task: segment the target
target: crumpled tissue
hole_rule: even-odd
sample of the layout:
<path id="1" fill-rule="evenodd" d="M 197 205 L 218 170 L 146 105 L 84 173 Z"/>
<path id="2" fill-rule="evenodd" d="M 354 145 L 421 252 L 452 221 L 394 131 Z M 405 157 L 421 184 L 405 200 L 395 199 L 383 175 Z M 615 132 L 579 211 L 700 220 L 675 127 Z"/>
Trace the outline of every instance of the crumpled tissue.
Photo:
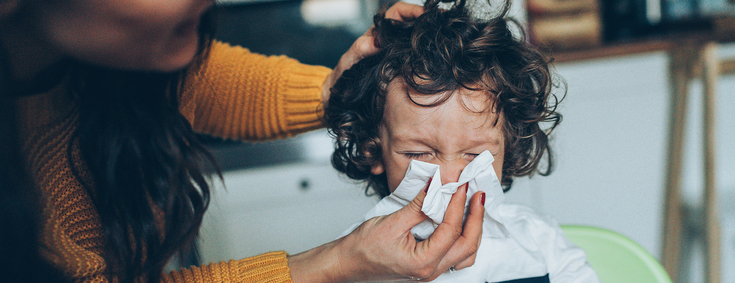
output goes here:
<path id="1" fill-rule="evenodd" d="M 365 221 L 374 217 L 393 213 L 411 202 L 426 186 L 427 182 L 431 179 L 422 210 L 429 218 L 411 229 L 412 234 L 419 240 L 427 239 L 443 220 L 444 215 L 452 196 L 462 184 L 468 183 L 468 196 L 465 206 L 465 216 L 468 212 L 470 199 L 476 192 L 481 191 L 486 192 L 485 209 L 485 221 L 483 221 L 483 237 L 507 237 L 508 233 L 503 224 L 502 218 L 498 212 L 497 208 L 504 200 L 504 195 L 498 178 L 492 166 L 494 159 L 491 153 L 487 150 L 476 156 L 472 162 L 467 165 L 460 175 L 458 181 L 442 185 L 439 165 L 413 160 L 410 163 L 404 178 L 392 194 L 384 198 L 363 216 Z M 347 235 L 360 225 L 356 224 L 345 232 L 341 236 Z"/>

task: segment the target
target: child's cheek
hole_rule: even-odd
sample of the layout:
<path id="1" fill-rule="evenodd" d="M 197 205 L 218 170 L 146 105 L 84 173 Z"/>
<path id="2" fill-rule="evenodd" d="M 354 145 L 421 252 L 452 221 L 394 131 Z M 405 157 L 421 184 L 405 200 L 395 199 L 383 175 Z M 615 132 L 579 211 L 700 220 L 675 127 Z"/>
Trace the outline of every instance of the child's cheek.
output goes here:
<path id="1" fill-rule="evenodd" d="M 502 180 L 502 175 L 503 161 L 502 156 L 500 157 L 496 156 L 495 159 L 492 164 L 493 166 L 493 168 L 499 180 Z"/>

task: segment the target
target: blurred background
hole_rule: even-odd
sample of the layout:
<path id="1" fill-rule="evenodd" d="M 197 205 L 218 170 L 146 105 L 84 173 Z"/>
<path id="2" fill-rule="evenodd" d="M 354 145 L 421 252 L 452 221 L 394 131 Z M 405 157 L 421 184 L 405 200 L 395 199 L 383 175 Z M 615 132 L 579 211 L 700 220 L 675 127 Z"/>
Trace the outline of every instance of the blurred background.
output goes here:
<path id="1" fill-rule="evenodd" d="M 613 230 L 631 238 L 660 260 L 663 252 L 664 220 L 669 136 L 672 90 L 670 42 L 685 35 L 716 42 L 716 58 L 735 58 L 735 44 L 729 44 L 729 17 L 735 14 L 735 4 L 726 0 L 514 0 L 511 15 L 522 23 L 530 41 L 555 58 L 554 69 L 569 87 L 559 109 L 564 119 L 553 135 L 552 145 L 556 155 L 556 169 L 552 176 L 517 179 L 508 195 L 508 201 L 527 205 L 556 219 L 559 223 L 591 225 Z M 355 183 L 333 170 L 329 162 L 333 142 L 323 129 L 289 139 L 259 143 L 243 143 L 208 139 L 207 144 L 223 167 L 225 188 L 219 184 L 202 228 L 199 247 L 203 263 L 242 258 L 273 250 L 283 250 L 294 254 L 331 241 L 363 215 L 378 200 L 364 195 L 364 185 Z M 373 15 L 381 6 L 395 2 L 382 0 L 220 1 L 217 38 L 262 54 L 287 55 L 306 63 L 333 67 L 355 39 L 370 27 Z M 683 139 L 681 182 L 682 258 L 676 282 L 706 282 L 702 234 L 703 210 L 703 83 L 695 76 L 688 85 L 688 104 Z M 735 106 L 735 77 L 727 70 L 717 77 L 714 108 L 714 167 L 708 169 L 715 175 L 717 221 L 720 225 L 721 282 L 735 282 Z"/>

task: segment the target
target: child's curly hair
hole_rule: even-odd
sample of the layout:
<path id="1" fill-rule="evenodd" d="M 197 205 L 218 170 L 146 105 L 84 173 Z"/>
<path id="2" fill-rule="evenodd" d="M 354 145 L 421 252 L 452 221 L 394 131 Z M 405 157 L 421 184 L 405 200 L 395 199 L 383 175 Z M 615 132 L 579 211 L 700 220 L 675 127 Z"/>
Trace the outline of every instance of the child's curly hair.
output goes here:
<path id="1" fill-rule="evenodd" d="M 404 22 L 385 19 L 385 9 L 374 17 L 374 34 L 381 49 L 379 53 L 363 59 L 344 73 L 331 90 L 331 96 L 325 109 L 324 119 L 335 140 L 336 149 L 332 156 L 332 164 L 339 171 L 356 180 L 364 180 L 381 198 L 390 194 L 385 173 L 378 175 L 371 174 L 371 166 L 381 159 L 381 148 L 378 143 L 379 127 L 382 120 L 387 86 L 394 79 L 401 76 L 411 88 L 422 94 L 443 94 L 429 105 L 414 103 L 426 107 L 433 107 L 447 101 L 457 89 L 481 90 L 491 95 L 494 110 L 504 115 L 503 129 L 505 141 L 505 153 L 501 183 L 505 191 L 509 190 L 514 177 L 530 175 L 537 171 L 543 176 L 552 172 L 552 154 L 547 135 L 561 122 L 561 115 L 556 112 L 557 97 L 551 92 L 556 85 L 552 80 L 548 60 L 536 48 L 520 39 L 516 39 L 509 28 L 509 21 L 505 17 L 511 5 L 506 1 L 497 15 L 485 20 L 471 16 L 465 0 L 453 1 L 428 0 L 424 6 L 426 12 L 413 21 Z M 545 171 L 537 168 L 545 151 L 549 159 Z M 440 2 L 455 2 L 447 11 L 439 7 Z M 550 126 L 544 131 L 539 127 L 539 122 L 549 122 Z"/>

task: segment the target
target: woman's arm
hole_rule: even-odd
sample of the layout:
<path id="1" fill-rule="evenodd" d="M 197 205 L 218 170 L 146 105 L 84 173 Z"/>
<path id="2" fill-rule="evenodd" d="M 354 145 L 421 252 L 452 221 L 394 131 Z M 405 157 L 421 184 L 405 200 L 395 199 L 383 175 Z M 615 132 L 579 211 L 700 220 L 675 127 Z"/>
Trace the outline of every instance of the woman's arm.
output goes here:
<path id="1" fill-rule="evenodd" d="M 180 99 L 180 111 L 189 120 L 195 131 L 228 139 L 243 140 L 259 140 L 288 137 L 303 132 L 321 127 L 319 116 L 321 114 L 322 90 L 326 78 L 332 71 L 325 67 L 301 64 L 297 60 L 283 56 L 268 56 L 252 53 L 244 48 L 216 41 L 211 48 L 209 56 L 201 68 L 195 70 L 188 75 Z"/>
<path id="2" fill-rule="evenodd" d="M 428 281 L 433 280 L 452 266 L 459 269 L 472 265 L 480 241 L 484 209 L 481 203 L 479 193 L 474 196 L 470 205 L 470 211 L 463 229 L 462 222 L 466 197 L 466 190 L 458 190 L 449 205 L 445 219 L 430 238 L 418 243 L 410 232 L 411 228 L 427 218 L 421 211 L 421 204 L 426 194 L 422 191 L 411 204 L 393 214 L 369 220 L 349 235 L 335 241 L 296 255 L 289 256 L 284 252 L 272 252 L 244 259 L 210 264 L 175 271 L 164 275 L 161 281 L 166 283 L 185 282 L 292 282 L 350 282 L 403 279 L 417 281 Z"/>

